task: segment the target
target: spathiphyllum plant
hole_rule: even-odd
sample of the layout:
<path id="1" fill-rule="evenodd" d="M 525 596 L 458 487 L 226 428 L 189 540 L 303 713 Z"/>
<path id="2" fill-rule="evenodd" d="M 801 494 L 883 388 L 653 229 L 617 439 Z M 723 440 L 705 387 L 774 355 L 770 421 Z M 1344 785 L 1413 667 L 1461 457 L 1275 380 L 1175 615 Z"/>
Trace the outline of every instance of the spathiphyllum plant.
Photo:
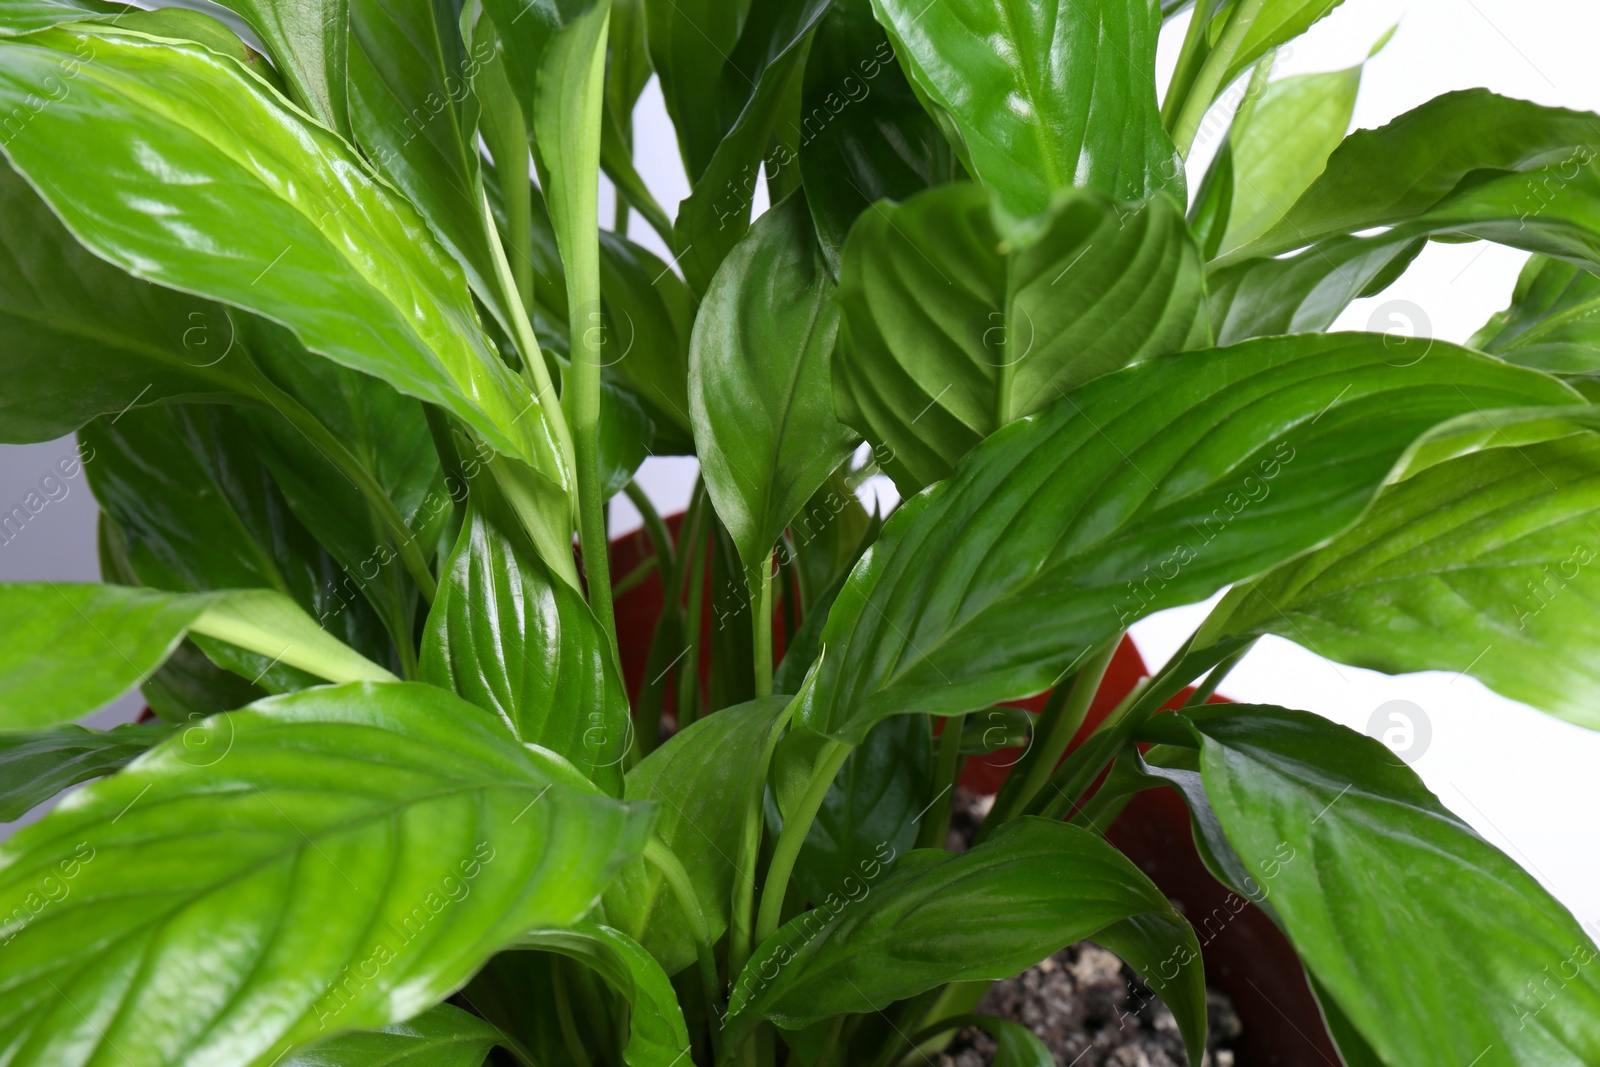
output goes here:
<path id="1" fill-rule="evenodd" d="M 1139 792 L 1176 790 L 1215 877 L 1265 910 L 1303 962 L 1328 1029 L 1350 1067 L 1600 1064 L 1600 948 L 1538 882 L 1449 811 L 1384 744 L 1302 711 L 1205 700 L 1259 636 L 1275 633 L 1340 662 L 1391 672 L 1450 669 L 1580 725 L 1600 728 L 1600 415 L 1588 402 L 1600 371 L 1600 117 L 1464 90 L 1346 138 L 1362 70 L 1272 78 L 1274 53 L 1329 12 L 1321 0 L 227 0 L 211 14 L 82 0 L 0 0 L 0 439 L 79 438 L 49 484 L 83 474 L 100 503 L 102 584 L 0 586 L 0 818 L 13 820 L 70 786 L 89 782 L 0 847 L 0 1064 L 22 1066 L 885 1067 L 930 1061 L 963 1026 L 990 1030 L 1003 1067 L 1049 1064 L 1046 1046 L 1017 1022 L 973 1014 L 984 989 L 1085 938 L 1116 952 L 1169 1006 L 1194 1066 L 1206 1057 L 1205 955 L 1192 925 L 1104 832 Z M 1510 303 L 1467 347 L 1386 333 L 1323 333 L 1352 300 L 1384 291 L 1429 241 L 1492 240 L 1534 253 Z M 1089 702 L 1131 623 L 1230 589 L 1178 652 L 1088 733 Z M 632 112 L 648 80 L 658 79 L 692 191 L 670 216 L 638 176 Z M 1017 748 L 1010 776 L 963 850 L 946 833 L 962 760 L 1001 744 Z M 647 455 L 697 455 L 701 480 L 682 519 L 662 520 L 632 478 Z M 644 511 L 648 556 L 611 573 L 605 508 L 622 491 Z M 137 685 L 152 714 L 103 733 L 70 724 Z M 1157 85 L 1157 34 L 1190 9 L 1173 77 Z M 663 593 L 651 630 L 614 606 L 641 582 Z M 854 490 L 881 471 L 904 503 L 869 514 Z M 633 215 L 671 250 L 660 257 L 625 237 Z M 1216 160 L 1191 191 L 1184 160 L 1203 146 Z M 4 518 L 7 538 L 26 535 L 33 499 Z M 599 219 L 600 173 L 616 188 L 616 216 Z M 752 220 L 759 178 L 773 206 Z"/>

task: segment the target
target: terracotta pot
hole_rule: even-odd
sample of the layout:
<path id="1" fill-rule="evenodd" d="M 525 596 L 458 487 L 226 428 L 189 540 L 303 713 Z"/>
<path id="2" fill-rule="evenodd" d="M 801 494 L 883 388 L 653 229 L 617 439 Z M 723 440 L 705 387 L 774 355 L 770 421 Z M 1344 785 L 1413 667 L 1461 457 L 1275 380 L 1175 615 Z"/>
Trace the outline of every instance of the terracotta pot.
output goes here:
<path id="1" fill-rule="evenodd" d="M 1172 790 L 1160 789 L 1138 794 L 1111 827 L 1106 837 L 1130 857 L 1192 922 L 1204 950 L 1208 983 L 1229 995 L 1244 1025 L 1235 1047 L 1238 1067 L 1337 1067 L 1340 1063 L 1297 956 L 1280 930 L 1260 909 L 1235 895 L 1209 874 L 1195 849 L 1186 805 Z M 638 696 L 650 643 L 663 602 L 660 578 L 655 572 L 616 601 L 619 652 L 630 696 Z M 1112 660 L 1083 725 L 1068 749 L 1076 748 L 1148 671 L 1135 645 L 1125 638 Z M 997 791 L 1017 756 L 1015 749 L 966 760 L 960 783 L 975 792 L 991 794 Z M 627 573 L 651 553 L 648 536 L 642 530 L 611 542 L 612 575 Z M 1018 705 L 1039 712 L 1047 695 L 1041 695 Z M 703 619 L 700 649 L 708 648 L 710 622 Z M 673 715 L 676 701 L 669 689 L 664 714 Z M 665 519 L 675 537 L 682 516 Z M 1187 689 L 1168 706 L 1177 706 L 1190 695 Z"/>

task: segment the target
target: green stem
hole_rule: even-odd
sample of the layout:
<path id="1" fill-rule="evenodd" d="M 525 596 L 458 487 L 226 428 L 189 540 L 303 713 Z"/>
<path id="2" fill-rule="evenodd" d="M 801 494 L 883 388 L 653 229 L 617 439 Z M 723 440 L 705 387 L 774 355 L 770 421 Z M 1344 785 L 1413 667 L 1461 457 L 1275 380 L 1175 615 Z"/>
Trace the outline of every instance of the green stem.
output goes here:
<path id="1" fill-rule="evenodd" d="M 957 716 L 946 716 L 943 721 L 943 728 L 939 740 L 933 782 L 934 786 L 939 792 L 919 828 L 917 843 L 918 848 L 942 848 L 948 836 L 952 799 L 961 764 L 960 747 L 963 719 Z"/>
<path id="2" fill-rule="evenodd" d="M 559 1028 L 568 1050 L 578 1067 L 591 1067 L 591 1062 L 579 1032 L 573 1015 L 567 981 L 559 957 L 551 956 L 549 960 L 555 1005 Z"/>
<path id="3" fill-rule="evenodd" d="M 1207 49 L 1207 27 L 1211 19 L 1213 6 L 1210 0 L 1196 0 L 1183 44 L 1161 107 L 1161 117 L 1164 127 L 1170 131 L 1175 123 L 1182 104 L 1187 98 L 1199 67 L 1204 61 Z"/>
<path id="4" fill-rule="evenodd" d="M 834 1017 L 830 1025 L 822 1047 L 814 1063 L 814 1067 L 828 1067 L 838 1043 L 846 1016 L 841 1014 Z"/>
<path id="5" fill-rule="evenodd" d="M 721 1015 L 718 977 L 709 927 L 689 876 L 678 857 L 659 838 L 652 836 L 645 846 L 644 858 L 659 870 L 683 913 L 695 946 L 699 972 L 709 1010 L 717 1016 Z M 715 1059 L 722 1060 L 721 1033 L 719 1027 L 710 1027 Z"/>
<path id="6" fill-rule="evenodd" d="M 837 773 L 854 746 L 842 742 L 829 741 L 819 755 L 810 783 L 784 823 L 768 867 L 755 928 L 755 942 L 758 946 L 776 931 L 781 919 L 782 908 L 792 870 L 808 832 Z"/>
<path id="7" fill-rule="evenodd" d="M 1038 743 L 1024 758 L 1026 765 L 1015 769 L 983 824 L 977 839 L 982 842 L 998 826 L 1026 809 L 1052 775 L 1069 745 L 1087 717 L 1087 712 L 1123 637 L 1121 631 L 1091 655 L 1090 659 L 1080 668 L 1070 687 L 1058 685 L 1046 705 L 1038 727 L 1041 736 Z"/>
<path id="8" fill-rule="evenodd" d="M 629 499 L 640 512 L 644 526 L 657 556 L 661 559 L 664 588 L 671 590 L 670 584 L 676 575 L 675 547 L 665 522 L 637 481 L 630 480 L 624 490 Z M 667 599 L 670 603 L 675 599 L 669 595 Z"/>
<path id="9" fill-rule="evenodd" d="M 1194 691 L 1185 703 L 1185 708 L 1201 705 L 1207 702 L 1224 679 L 1251 650 L 1256 642 L 1252 640 L 1224 659 L 1214 667 Z"/>
<path id="10" fill-rule="evenodd" d="M 1187 94 L 1172 130 L 1173 141 L 1181 157 L 1187 158 L 1203 118 L 1223 86 L 1222 81 L 1250 27 L 1264 5 L 1266 0 L 1238 0 L 1228 18 L 1228 22 L 1216 46 L 1207 57 Z"/>
<path id="11" fill-rule="evenodd" d="M 683 550 L 679 553 L 680 565 L 686 565 L 686 602 L 682 633 L 686 648 L 679 680 L 677 715 L 680 729 L 697 719 L 700 705 L 699 648 L 702 632 L 706 564 L 710 531 L 707 498 L 702 484 L 698 486 L 690 508 Z"/>
<path id="12" fill-rule="evenodd" d="M 660 556 L 651 554 L 629 571 L 617 580 L 613 588 L 614 595 L 619 598 L 640 585 L 660 567 Z"/>
<path id="13" fill-rule="evenodd" d="M 745 821 L 741 833 L 736 876 L 732 893 L 728 955 L 728 973 L 730 981 L 736 981 L 750 957 L 753 947 L 753 920 L 756 868 L 759 860 L 764 822 L 763 807 L 766 779 L 777 744 L 801 700 L 798 696 L 786 705 L 771 727 L 760 758 L 761 772 L 756 778 L 756 786 L 745 800 Z"/>
<path id="14" fill-rule="evenodd" d="M 748 583 L 755 586 L 756 599 L 752 617 L 755 695 L 759 698 L 772 695 L 773 682 L 773 609 L 772 605 L 773 585 L 770 554 L 759 573 L 751 572 Z"/>
<path id="15" fill-rule="evenodd" d="M 328 428 L 294 397 L 274 384 L 263 380 L 257 384 L 261 399 L 280 413 L 353 483 L 364 499 L 373 517 L 392 537 L 403 564 L 427 602 L 432 603 L 437 591 L 436 580 L 409 527 L 396 508 L 393 501 L 371 473 Z"/>

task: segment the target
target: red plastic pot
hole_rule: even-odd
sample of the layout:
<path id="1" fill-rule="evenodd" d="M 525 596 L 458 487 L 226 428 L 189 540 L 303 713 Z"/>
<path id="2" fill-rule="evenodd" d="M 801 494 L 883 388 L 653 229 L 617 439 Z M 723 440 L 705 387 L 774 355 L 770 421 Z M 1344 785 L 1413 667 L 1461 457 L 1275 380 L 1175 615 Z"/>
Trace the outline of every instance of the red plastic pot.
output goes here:
<path id="1" fill-rule="evenodd" d="M 1229 995 L 1244 1025 L 1235 1047 L 1237 1067 L 1337 1067 L 1340 1063 L 1298 958 L 1280 930 L 1260 909 L 1232 893 L 1208 872 L 1194 845 L 1186 805 L 1172 790 L 1158 789 L 1136 795 L 1110 829 L 1106 837 L 1131 858 L 1192 922 L 1204 950 L 1208 983 Z M 616 618 L 622 667 L 630 695 L 636 698 L 643 680 L 650 641 L 664 601 L 659 575 L 654 573 L 616 600 Z M 1068 749 L 1076 748 L 1148 671 L 1136 647 L 1126 637 L 1114 656 L 1081 729 Z M 966 760 L 960 784 L 980 794 L 996 793 L 1018 754 L 1012 749 Z M 648 535 L 642 530 L 611 542 L 612 574 L 628 573 L 651 553 Z M 1019 705 L 1039 712 L 1046 697 L 1041 695 Z M 709 620 L 702 620 L 701 651 L 709 644 Z M 673 715 L 676 701 L 669 687 L 664 714 Z M 665 520 L 675 537 L 681 515 Z M 1185 690 L 1170 706 L 1180 705 L 1189 693 Z"/>

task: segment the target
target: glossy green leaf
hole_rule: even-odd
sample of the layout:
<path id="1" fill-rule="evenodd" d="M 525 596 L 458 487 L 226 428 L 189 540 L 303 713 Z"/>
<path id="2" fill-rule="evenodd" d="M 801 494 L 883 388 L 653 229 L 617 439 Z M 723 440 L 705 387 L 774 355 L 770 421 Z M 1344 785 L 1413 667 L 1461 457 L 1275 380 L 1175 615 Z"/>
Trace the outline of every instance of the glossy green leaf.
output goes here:
<path id="1" fill-rule="evenodd" d="M 798 717 L 811 729 L 839 740 L 859 741 L 878 718 L 908 712 L 956 714 L 1041 692 L 1095 648 L 1148 612 L 1195 601 L 1320 544 L 1360 517 L 1414 440 L 1440 422 L 1483 408 L 1575 404 L 1578 395 L 1549 377 L 1437 342 L 1426 359 L 1397 366 L 1381 335 L 1343 334 L 1272 338 L 1156 360 L 1092 381 L 1040 413 L 996 433 L 959 465 L 953 477 L 901 506 L 830 612 L 817 685 Z"/>
<path id="2" fill-rule="evenodd" d="M 86 467 L 98 503 L 115 528 L 116 546 L 127 572 L 114 580 L 172 592 L 200 592 L 245 588 L 274 589 L 288 596 L 334 636 L 377 662 L 391 663 L 392 651 L 375 608 L 395 606 L 394 585 L 404 580 L 391 557 L 380 575 L 372 531 L 359 541 L 361 556 L 344 571 L 297 518 L 264 464 L 236 408 L 176 406 L 97 420 L 79 433 L 94 458 Z M 207 645 L 207 651 L 235 671 L 277 693 L 308 684 L 304 673 L 272 663 L 274 653 L 261 655 Z"/>
<path id="3" fill-rule="evenodd" d="M 479 503 L 469 512 L 432 608 L 422 643 L 421 677 L 501 717 L 521 741 L 539 744 L 565 757 L 610 794 L 621 793 L 622 762 L 632 742 L 627 698 L 598 622 L 578 592 L 550 572 L 513 523 L 497 517 L 502 512 Z"/>
<path id="4" fill-rule="evenodd" d="M 238 15 L 221 6 L 210 6 L 206 12 L 173 6 L 149 10 L 127 10 L 106 21 L 122 29 L 133 30 L 153 36 L 199 43 L 213 51 L 232 58 L 280 92 L 288 94 L 288 88 L 276 69 L 257 49 L 265 47 Z"/>
<path id="5" fill-rule="evenodd" d="M 990 840 L 958 856 L 926 849 L 905 855 L 860 897 L 799 915 L 760 947 L 735 984 L 729 1007 L 730 1018 L 763 1016 L 791 1030 L 833 1015 L 874 1011 L 946 982 L 1009 977 L 1065 946 L 1086 937 L 1102 941 L 1147 978 L 1175 1012 L 1194 1066 L 1199 1064 L 1205 1036 L 1204 983 L 1195 933 L 1155 886 L 1126 858 L 1095 834 L 1067 824 L 1029 817 L 1008 824 Z"/>
<path id="6" fill-rule="evenodd" d="M 7 4 L 0 18 L 0 37 L 23 35 L 59 24 L 118 15 L 131 10 L 127 5 L 96 0 L 14 0 Z"/>
<path id="7" fill-rule="evenodd" d="M 1359 65 L 1340 71 L 1299 75 L 1272 82 L 1250 110 L 1247 123 L 1230 137 L 1234 187 L 1231 211 L 1220 249 L 1223 253 L 1246 244 L 1272 228 L 1323 170 L 1331 153 L 1339 146 L 1349 129 L 1363 68 Z"/>
<path id="8" fill-rule="evenodd" d="M 1248 706 L 1195 718 L 1203 737 L 1201 760 L 1206 793 L 1229 842 L 1246 863 L 1271 869 L 1269 908 L 1316 979 L 1385 1063 L 1443 1067 L 1477 1061 L 1482 1067 L 1535 1063 L 1588 1063 L 1600 1056 L 1600 981 L 1592 964 L 1600 954 L 1576 920 L 1529 875 L 1449 811 L 1383 744 L 1312 715 L 1272 707 Z"/>
<path id="9" fill-rule="evenodd" d="M 798 162 L 817 233 L 831 270 L 836 274 L 847 235 L 854 221 L 880 199 L 902 201 L 926 188 L 954 180 L 959 172 L 951 149 L 934 120 L 923 109 L 896 58 L 892 44 L 873 17 L 870 0 L 837 0 L 819 25 L 805 67 L 799 123 Z"/>
<path id="10" fill-rule="evenodd" d="M 328 128 L 349 137 L 351 131 L 347 98 L 347 60 L 350 47 L 348 0 L 216 0 L 243 17 L 268 48 L 280 72 L 291 88 L 294 99 Z"/>
<path id="11" fill-rule="evenodd" d="M 1035 243 L 1006 255 L 990 221 L 989 197 L 975 185 L 937 187 L 899 206 L 881 205 L 859 221 L 846 245 L 838 295 L 844 313 L 835 372 L 836 402 L 843 418 L 880 446 L 878 460 L 905 494 L 949 475 L 955 463 L 982 439 L 1013 420 L 1037 412 L 1090 379 L 1142 360 L 1207 343 L 1200 258 L 1179 210 L 1162 196 L 1140 207 L 1119 206 L 1097 194 L 1079 191 L 1059 198 Z"/>
<path id="12" fill-rule="evenodd" d="M 928 716 L 908 715 L 880 722 L 845 760 L 828 791 L 806 837 L 794 877 L 808 899 L 817 906 L 858 894 L 881 864 L 914 847 L 921 821 L 933 801 L 933 744 Z"/>
<path id="13" fill-rule="evenodd" d="M 973 176 L 995 192 L 1000 212 L 1016 221 L 1042 213 L 1060 190 L 1081 186 L 1120 200 L 1142 200 L 1160 190 L 1184 199 L 1182 166 L 1160 119 L 1155 89 L 1155 57 L 1161 14 L 1154 0 L 1092 0 L 1056 5 L 993 4 L 987 0 L 949 0 L 929 6 L 924 0 L 872 0 L 913 83 L 956 132 L 956 145 Z"/>
<path id="14" fill-rule="evenodd" d="M 748 229 L 763 158 L 785 102 L 796 87 L 813 31 L 829 8 L 831 0 L 772 0 L 752 5 L 735 48 L 722 67 L 722 99 L 740 101 L 735 117 L 700 173 L 691 166 L 691 195 L 680 204 L 673 230 L 681 268 L 693 292 L 704 293 L 725 256 L 738 244 Z"/>
<path id="15" fill-rule="evenodd" d="M 499 722 L 438 689 L 412 682 L 314 689 L 206 720 L 202 758 L 175 738 L 114 777 L 88 787 L 0 848 L 0 914 L 8 944 L 0 960 L 0 1047 L 11 1063 L 71 1067 L 92 1062 L 100 1048 L 135 1048 L 150 1062 L 272 1063 L 287 1049 L 343 1030 L 380 1028 L 413 1016 L 463 984 L 489 957 L 531 927 L 564 927 L 580 921 L 620 863 L 643 848 L 651 812 L 595 795 L 579 775 L 555 757 L 520 745 Z"/>
<path id="16" fill-rule="evenodd" d="M 499 283 L 484 205 L 478 148 L 478 99 L 471 90 L 481 65 L 496 58 L 492 38 L 469 44 L 461 39 L 456 4 L 450 0 L 348 0 L 350 29 L 349 66 L 350 117 L 356 138 L 379 169 L 417 206 L 441 244 L 465 271 L 473 289 L 509 335 L 514 328 L 509 295 Z"/>
<path id="17" fill-rule="evenodd" d="M 1600 435 L 1558 425 L 1555 439 L 1519 443 L 1515 423 L 1488 434 L 1483 447 L 1432 466 L 1384 490 L 1367 516 L 1328 545 L 1231 592 L 1204 627 L 1207 639 L 1233 640 L 1271 631 L 1336 660 L 1392 673 L 1426 670 L 1465 671 L 1499 692 L 1600 730 L 1600 659 L 1593 651 L 1600 642 L 1600 566 Z"/>
<path id="18" fill-rule="evenodd" d="M 749 813 L 759 800 L 780 717 L 788 697 L 765 698 L 721 710 L 686 727 L 640 762 L 627 776 L 625 797 L 637 801 L 660 801 L 656 835 L 684 863 L 714 940 L 727 931 L 733 896 L 739 891 L 737 865 L 744 836 L 760 828 L 749 824 Z M 675 974 L 694 963 L 696 950 L 680 907 L 657 868 L 638 860 L 626 866 L 604 897 L 605 921 L 642 943 L 668 974 Z"/>
<path id="19" fill-rule="evenodd" d="M 72 93 L 33 117 L 24 135 L 10 139 L 4 149 L 83 244 L 140 277 L 246 308 L 289 326 L 311 350 L 452 412 L 501 451 L 520 457 L 557 485 L 566 484 L 562 459 L 542 410 L 483 337 L 463 276 L 408 203 L 372 178 L 350 146 L 307 122 L 261 82 L 203 48 L 72 26 L 5 43 L 0 72 L 0 105 L 9 108 L 59 74 L 63 62 L 78 62 Z M 96 131 L 96 167 L 77 166 L 75 150 L 85 127 Z"/>
<path id="20" fill-rule="evenodd" d="M 264 589 L 217 593 L 173 594 L 119 586 L 44 583 L 0 584 L 0 628 L 9 638 L 0 648 L 0 730 L 27 729 L 68 722 L 107 703 L 152 674 L 191 630 L 270 657 L 332 681 L 392 679 L 393 675 L 330 636 L 285 595 Z"/>
<path id="21" fill-rule="evenodd" d="M 448 1004 L 440 1004 L 410 1020 L 380 1029 L 347 1033 L 293 1054 L 281 1062 L 284 1067 L 481 1067 L 490 1049 L 502 1040 L 499 1030 L 488 1022 Z"/>
<path id="22" fill-rule="evenodd" d="M 593 922 L 582 922 L 567 930 L 532 930 L 518 939 L 521 946 L 555 952 L 578 960 L 600 974 L 629 1004 L 629 1038 L 622 1055 L 629 1067 L 673 1067 L 689 1056 L 689 1034 L 672 985 L 662 968 L 638 943 L 615 929 Z"/>
<path id="23" fill-rule="evenodd" d="M 1218 88 L 1225 87 L 1241 76 L 1270 51 L 1295 39 L 1341 4 L 1344 0 L 1265 0 L 1254 6 L 1250 22 L 1241 39 L 1238 48 L 1229 58 L 1229 65 Z M 1246 5 L 1239 2 L 1236 9 L 1244 10 Z"/>
<path id="24" fill-rule="evenodd" d="M 777 539 L 830 474 L 848 457 L 854 436 L 834 417 L 831 366 L 840 315 L 833 301 L 834 287 L 818 245 L 804 196 L 796 194 L 764 215 L 720 267 L 696 321 L 690 354 L 689 397 L 705 488 L 733 539 L 749 576 L 765 575 Z"/>
<path id="25" fill-rule="evenodd" d="M 0 340 L 6 351 L 7 386 L 0 398 L 0 439 L 17 443 L 49 440 L 76 429 L 96 416 L 179 399 L 223 398 L 252 392 L 259 375 L 242 350 L 229 350 L 231 331 L 224 310 L 213 302 L 145 283 L 122 272 L 81 247 L 28 184 L 8 165 L 0 164 Z"/>
<path id="26" fill-rule="evenodd" d="M 1531 257 L 1519 277 L 1510 307 L 1493 317 L 1469 342 L 1469 346 L 1524 366 L 1530 366 L 1561 375 L 1584 375 L 1600 373 L 1600 278 L 1584 268 L 1538 255 Z"/>
<path id="27" fill-rule="evenodd" d="M 657 256 L 638 245 L 611 233 L 600 233 L 600 269 L 603 298 L 608 322 L 607 344 L 612 348 L 603 358 L 608 373 L 639 396 L 656 428 L 659 448 L 687 452 L 692 446 L 692 423 L 687 388 L 690 342 L 696 314 L 695 300 L 683 281 Z"/>
<path id="28" fill-rule="evenodd" d="M 728 78 L 740 78 L 740 86 L 749 91 L 744 79 L 759 73 L 742 67 L 726 70 L 752 6 L 748 0 L 642 0 L 647 29 L 646 40 L 652 65 L 659 78 L 663 97 L 691 184 L 702 175 L 725 134 L 736 120 L 741 99 L 725 104 L 724 81 Z"/>
<path id="29" fill-rule="evenodd" d="M 1519 172 L 1564 165 L 1582 165 L 1594 159 L 1593 143 L 1600 118 L 1588 113 L 1545 107 L 1475 89 L 1441 95 L 1376 130 L 1360 130 L 1348 137 L 1330 157 L 1325 170 L 1273 229 L 1228 259 L 1249 255 L 1273 255 L 1312 244 L 1324 238 L 1402 222 L 1421 214 L 1461 187 L 1462 178 L 1478 170 Z M 1535 207 L 1539 201 L 1529 192 L 1528 204 Z"/>
<path id="30" fill-rule="evenodd" d="M 139 756 L 163 738 L 172 728 L 164 724 L 138 725 L 127 724 L 105 732 L 75 726 L 60 726 L 31 733 L 0 733 L 0 823 L 14 821 L 39 804 L 71 786 L 113 772 Z"/>

